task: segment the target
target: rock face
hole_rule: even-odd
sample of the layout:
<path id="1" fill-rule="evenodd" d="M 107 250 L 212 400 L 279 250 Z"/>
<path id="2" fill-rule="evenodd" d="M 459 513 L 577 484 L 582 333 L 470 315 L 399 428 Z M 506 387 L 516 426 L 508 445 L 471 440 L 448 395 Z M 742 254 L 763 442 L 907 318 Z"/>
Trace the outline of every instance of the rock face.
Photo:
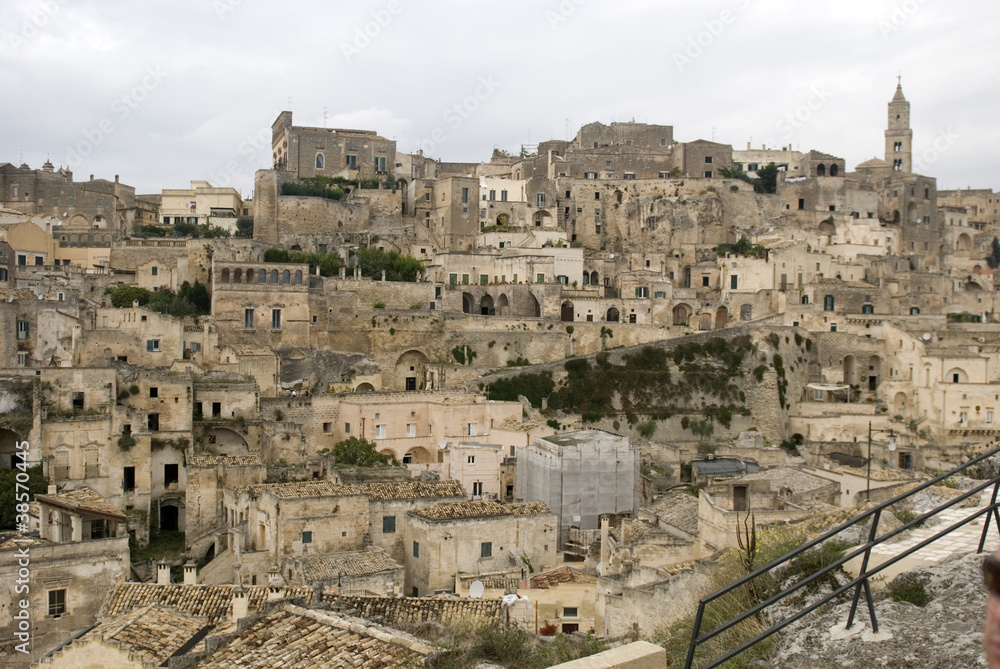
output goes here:
<path id="1" fill-rule="evenodd" d="M 982 555 L 966 554 L 953 557 L 937 566 L 917 569 L 896 578 L 924 584 L 929 600 L 924 607 L 892 600 L 884 589 L 875 593 L 875 607 L 879 625 L 879 634 L 873 636 L 863 596 L 852 631 L 843 630 L 850 607 L 850 600 L 808 616 L 786 629 L 777 644 L 771 666 L 786 669 L 882 668 L 893 669 L 961 669 L 987 666 L 981 649 L 981 638 L 987 598 L 980 571 Z"/>

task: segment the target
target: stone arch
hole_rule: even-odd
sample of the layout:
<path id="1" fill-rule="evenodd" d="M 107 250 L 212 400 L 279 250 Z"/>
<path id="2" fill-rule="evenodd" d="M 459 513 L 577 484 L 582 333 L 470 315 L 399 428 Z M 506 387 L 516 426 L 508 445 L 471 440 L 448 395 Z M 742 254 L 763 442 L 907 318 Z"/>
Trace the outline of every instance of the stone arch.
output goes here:
<path id="1" fill-rule="evenodd" d="M 487 293 L 481 298 L 479 305 L 479 311 L 480 315 L 486 315 L 490 316 L 495 315 L 495 307 L 493 297 Z"/>
<path id="2" fill-rule="evenodd" d="M 404 353 L 398 358 L 394 368 L 395 388 L 410 391 L 428 389 L 428 367 L 431 360 L 423 353 L 414 349 Z"/>
<path id="3" fill-rule="evenodd" d="M 18 434 L 11 430 L 6 428 L 0 428 L 0 469 L 13 469 L 16 462 L 20 462 L 19 452 L 16 447 L 18 443 L 22 440 Z"/>
<path id="4" fill-rule="evenodd" d="M 699 330 L 712 330 L 712 314 L 709 312 L 705 312 L 700 315 L 699 320 Z"/>
<path id="5" fill-rule="evenodd" d="M 867 377 L 868 389 L 873 391 L 877 389 L 880 382 L 881 370 L 881 358 L 877 355 L 871 355 L 868 360 Z"/>
<path id="6" fill-rule="evenodd" d="M 365 382 L 358 385 L 354 390 L 355 393 L 375 392 L 374 386 L 370 383 Z"/>
<path id="7" fill-rule="evenodd" d="M 906 414 L 907 400 L 907 395 L 903 392 L 897 392 L 894 398 L 893 407 L 894 405 L 894 415 L 898 416 L 902 416 L 905 418 Z"/>
<path id="8" fill-rule="evenodd" d="M 829 176 L 834 177 L 838 176 L 839 172 L 839 166 L 835 163 L 830 165 L 829 172 Z"/>
<path id="9" fill-rule="evenodd" d="M 230 283 L 230 270 L 227 268 L 223 268 L 221 272 L 220 279 L 221 283 Z"/>
<path id="10" fill-rule="evenodd" d="M 296 270 L 294 275 L 293 284 L 296 285 L 301 285 L 303 281 L 303 275 L 302 270 Z"/>
<path id="11" fill-rule="evenodd" d="M 474 296 L 470 293 L 462 293 L 463 305 L 463 313 L 471 314 L 476 313 L 476 300 Z"/>
<path id="12" fill-rule="evenodd" d="M 569 301 L 562 302 L 560 316 L 561 314 L 561 321 L 566 322 L 573 322 L 574 320 L 575 312 L 573 303 Z"/>
<path id="13" fill-rule="evenodd" d="M 268 282 L 272 284 L 278 284 L 278 269 L 272 269 L 270 273 L 269 281 Z"/>
<path id="14" fill-rule="evenodd" d="M 224 456 L 234 456 L 245 455 L 249 453 L 249 448 L 246 439 L 238 432 L 228 428 L 222 427 L 214 427 L 205 432 L 203 442 L 212 451 Z"/>
<path id="15" fill-rule="evenodd" d="M 315 159 L 315 168 L 320 170 L 325 169 L 325 158 L 323 153 L 317 152 Z"/>
<path id="16" fill-rule="evenodd" d="M 179 497 L 172 496 L 164 498 L 161 498 L 159 502 L 159 530 L 181 532 L 185 530 L 185 500 Z"/>
<path id="17" fill-rule="evenodd" d="M 539 210 L 534 215 L 534 221 L 535 227 L 549 227 L 552 223 L 552 217 L 550 212 L 546 210 Z"/>
<path id="18" fill-rule="evenodd" d="M 740 306 L 740 321 L 748 321 L 752 320 L 753 307 L 749 304 L 744 304 Z"/>
<path id="19" fill-rule="evenodd" d="M 541 318 L 541 306 L 537 298 L 533 294 L 529 293 L 528 296 L 528 308 L 530 312 L 530 317 Z"/>
<path id="20" fill-rule="evenodd" d="M 496 305 L 496 314 L 504 316 L 509 315 L 509 300 L 506 294 L 502 294 L 497 298 Z"/>
<path id="21" fill-rule="evenodd" d="M 715 321 L 715 329 L 720 329 L 726 327 L 729 318 L 729 314 L 728 309 L 724 306 L 720 306 L 716 312 Z"/>
<path id="22" fill-rule="evenodd" d="M 970 292 L 978 291 L 982 290 L 982 286 L 975 281 L 969 281 L 964 285 L 964 290 Z"/>
<path id="23" fill-rule="evenodd" d="M 850 385 L 856 385 L 857 383 L 856 359 L 854 355 L 846 355 L 843 360 L 843 375 L 844 383 Z"/>
<path id="24" fill-rule="evenodd" d="M 620 313 L 618 309 L 614 307 L 610 307 L 606 313 L 606 322 L 620 322 Z"/>
<path id="25" fill-rule="evenodd" d="M 685 304 L 677 304 L 672 311 L 673 321 L 672 319 L 673 325 L 688 325 L 691 314 L 691 308 Z"/>
<path id="26" fill-rule="evenodd" d="M 968 383 L 968 376 L 964 369 L 958 367 L 954 367 L 948 371 L 945 377 L 945 381 L 949 383 Z"/>
<path id="27" fill-rule="evenodd" d="M 509 213 L 503 212 L 497 216 L 496 220 L 496 224 L 501 226 L 509 224 Z"/>
<path id="28" fill-rule="evenodd" d="M 828 236 L 832 239 L 836 234 L 836 227 L 831 219 L 827 219 L 820 223 L 819 228 L 819 234 L 821 235 Z"/>
<path id="29" fill-rule="evenodd" d="M 243 283 L 243 270 L 240 268 L 238 268 L 233 270 L 233 283 Z"/>
<path id="30" fill-rule="evenodd" d="M 956 252 L 964 255 L 968 255 L 972 249 L 972 241 L 969 235 L 963 232 L 957 237 L 955 248 Z"/>
<path id="31" fill-rule="evenodd" d="M 405 464 L 429 464 L 435 462 L 431 453 L 425 447 L 414 447 L 406 452 L 403 456 L 402 461 Z"/>
<path id="32" fill-rule="evenodd" d="M 906 217 L 908 222 L 913 223 L 917 223 L 917 207 L 916 203 L 911 201 L 907 207 L 907 213 Z"/>
<path id="33" fill-rule="evenodd" d="M 600 278 L 599 277 L 599 273 L 595 270 L 590 273 L 590 283 L 593 285 L 599 285 Z"/>
<path id="34" fill-rule="evenodd" d="M 822 177 L 826 176 L 826 168 L 825 164 L 821 163 L 816 166 L 816 177 Z"/>
<path id="35" fill-rule="evenodd" d="M 70 218 L 69 226 L 78 227 L 89 227 L 89 222 L 86 216 L 80 214 L 76 214 Z"/>

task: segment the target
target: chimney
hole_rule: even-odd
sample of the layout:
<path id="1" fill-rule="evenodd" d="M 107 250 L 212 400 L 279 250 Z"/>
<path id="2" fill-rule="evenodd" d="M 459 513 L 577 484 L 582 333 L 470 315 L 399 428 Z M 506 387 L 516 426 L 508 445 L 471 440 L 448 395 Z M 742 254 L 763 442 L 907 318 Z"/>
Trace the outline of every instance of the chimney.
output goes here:
<path id="1" fill-rule="evenodd" d="M 50 495 L 56 495 L 57 493 L 57 486 L 54 484 L 50 484 L 47 488 L 47 494 Z"/>
<path id="2" fill-rule="evenodd" d="M 248 613 L 248 597 L 246 591 L 238 585 L 232 589 L 232 621 L 235 623 L 241 619 L 247 617 Z"/>
<path id="3" fill-rule="evenodd" d="M 185 585 L 197 585 L 197 566 L 193 563 L 189 561 L 183 566 L 183 581 Z"/>
<path id="4" fill-rule="evenodd" d="M 157 563 L 157 585 L 170 585 L 171 581 L 170 570 L 170 566 L 164 561 L 162 560 Z"/>
<path id="5" fill-rule="evenodd" d="M 93 181 L 94 180 L 94 176 L 92 173 L 90 176 L 90 181 Z"/>
<path id="6" fill-rule="evenodd" d="M 115 183 L 119 183 L 119 175 L 116 174 L 115 177 Z"/>
<path id="7" fill-rule="evenodd" d="M 749 142 L 747 142 L 747 149 L 748 151 L 751 150 L 751 143 Z"/>
<path id="8" fill-rule="evenodd" d="M 267 601 L 271 601 L 279 599 L 284 596 L 284 589 L 281 583 L 281 575 L 278 568 L 275 564 L 268 572 L 268 594 Z"/>

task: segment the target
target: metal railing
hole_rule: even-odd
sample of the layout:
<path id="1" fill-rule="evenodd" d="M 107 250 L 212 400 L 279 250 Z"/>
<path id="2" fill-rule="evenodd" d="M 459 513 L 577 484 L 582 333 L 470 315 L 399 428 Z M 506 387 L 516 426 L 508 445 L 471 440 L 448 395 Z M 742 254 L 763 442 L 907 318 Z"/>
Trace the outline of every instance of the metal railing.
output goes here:
<path id="1" fill-rule="evenodd" d="M 858 556 L 863 556 L 858 576 L 815 602 L 804 607 L 774 624 L 768 629 L 700 668 L 707 669 L 719 666 L 827 603 L 854 589 L 852 603 L 846 627 L 850 629 L 854 623 L 861 594 L 864 592 L 873 632 L 879 632 L 869 581 L 872 577 L 932 543 L 982 516 L 986 516 L 977 551 L 983 551 L 992 516 L 1000 533 L 1000 513 L 998 499 L 1000 491 L 1000 475 L 995 476 L 878 538 L 878 525 L 883 511 L 897 503 L 945 480 L 1000 452 L 1000 446 L 994 448 L 954 469 L 887 501 L 840 525 L 700 600 L 685 663 L 685 669 L 692 669 L 697 649 L 700 645 L 758 614 Z M 707 606 L 712 602 L 770 572 L 855 525 L 865 522 L 872 518 L 867 542 L 842 557 L 704 634 L 701 628 Z M 993 490 L 989 504 L 875 567 L 869 569 L 869 562 L 873 548 L 982 492 L 992 486 Z"/>

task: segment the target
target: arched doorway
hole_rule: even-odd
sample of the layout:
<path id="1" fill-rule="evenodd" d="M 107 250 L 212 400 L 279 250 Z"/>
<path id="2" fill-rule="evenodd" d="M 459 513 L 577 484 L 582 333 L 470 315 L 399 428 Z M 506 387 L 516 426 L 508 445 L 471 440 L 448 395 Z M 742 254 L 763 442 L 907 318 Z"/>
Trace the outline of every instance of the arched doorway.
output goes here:
<path id="1" fill-rule="evenodd" d="M 687 325 L 689 321 L 691 310 L 686 304 L 678 304 L 672 309 L 673 321 L 673 325 Z"/>
<path id="2" fill-rule="evenodd" d="M 502 293 L 498 298 L 496 302 L 496 312 L 498 315 L 505 316 L 509 315 L 509 301 L 506 295 Z"/>
<path id="3" fill-rule="evenodd" d="M 561 304 L 561 321 L 566 322 L 573 322 L 575 312 L 573 302 L 567 301 Z"/>
<path id="4" fill-rule="evenodd" d="M 372 384 L 366 382 L 360 384 L 355 388 L 354 392 L 361 393 L 373 392 L 376 390 Z"/>
<path id="5" fill-rule="evenodd" d="M 969 235 L 965 233 L 959 235 L 956 241 L 956 252 L 964 255 L 968 255 L 972 248 L 972 241 Z"/>
<path id="6" fill-rule="evenodd" d="M 704 313 L 700 315 L 699 324 L 699 330 L 710 330 L 712 327 L 712 317 L 711 313 Z"/>
<path id="7" fill-rule="evenodd" d="M 481 298 L 479 312 L 482 315 L 495 315 L 494 299 L 488 293 Z"/>
<path id="8" fill-rule="evenodd" d="M 612 307 L 607 310 L 606 317 L 606 322 L 619 322 L 620 318 L 620 313 L 618 309 L 614 307 Z"/>
<path id="9" fill-rule="evenodd" d="M 463 293 L 462 297 L 463 299 L 463 313 L 471 314 L 476 313 L 476 302 L 475 298 L 472 294 L 468 293 Z"/>
<path id="10" fill-rule="evenodd" d="M 402 459 L 403 464 L 428 464 L 434 462 L 428 450 L 422 447 L 416 447 L 406 452 Z"/>
<path id="11" fill-rule="evenodd" d="M 541 316 L 541 308 L 540 304 L 538 300 L 534 295 L 529 293 L 528 296 L 528 309 L 531 317 L 540 318 Z"/>
<path id="12" fill-rule="evenodd" d="M 159 530 L 164 531 L 180 532 L 184 530 L 185 525 L 184 520 L 184 501 L 180 499 L 168 498 L 161 498 L 159 505 Z"/>
<path id="13" fill-rule="evenodd" d="M 831 165 L 829 169 L 829 176 L 834 177 L 838 176 L 839 172 L 839 166 L 836 164 L 831 164 Z"/>
<path id="14" fill-rule="evenodd" d="M 850 385 L 857 385 L 856 364 L 856 358 L 852 355 L 848 355 L 844 357 L 843 364 L 843 373 L 844 383 Z"/>
<path id="15" fill-rule="evenodd" d="M 894 402 L 894 408 L 895 416 L 899 416 L 906 417 L 907 395 L 903 392 L 899 392 L 895 395 Z"/>
<path id="16" fill-rule="evenodd" d="M 590 275 L 590 283 L 593 285 L 599 285 L 599 275 L 597 271 L 593 271 Z"/>
<path id="17" fill-rule="evenodd" d="M 719 307 L 716 313 L 715 324 L 715 329 L 721 329 L 726 327 L 729 318 L 728 309 L 725 306 Z"/>
<path id="18" fill-rule="evenodd" d="M 818 177 L 822 177 L 826 176 L 826 168 L 824 164 L 820 163 L 821 164 L 818 164 L 816 169 L 816 173 Z"/>
<path id="19" fill-rule="evenodd" d="M 429 358 L 418 350 L 410 350 L 401 355 L 397 360 L 394 377 L 395 381 L 394 388 L 409 391 L 422 390 L 427 389 L 427 367 L 429 363 Z"/>

